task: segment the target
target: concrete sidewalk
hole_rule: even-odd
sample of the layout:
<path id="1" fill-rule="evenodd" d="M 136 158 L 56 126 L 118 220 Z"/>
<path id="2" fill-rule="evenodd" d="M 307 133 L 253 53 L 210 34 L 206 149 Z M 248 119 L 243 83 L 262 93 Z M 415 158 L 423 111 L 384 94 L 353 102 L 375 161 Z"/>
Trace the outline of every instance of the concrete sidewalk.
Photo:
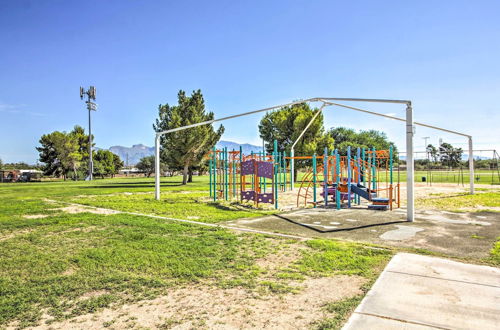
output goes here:
<path id="1" fill-rule="evenodd" d="M 346 324 L 343 329 L 500 329 L 500 269 L 492 267 L 467 264 L 439 258 L 403 253 L 399 253 L 391 260 L 378 279 Z"/>

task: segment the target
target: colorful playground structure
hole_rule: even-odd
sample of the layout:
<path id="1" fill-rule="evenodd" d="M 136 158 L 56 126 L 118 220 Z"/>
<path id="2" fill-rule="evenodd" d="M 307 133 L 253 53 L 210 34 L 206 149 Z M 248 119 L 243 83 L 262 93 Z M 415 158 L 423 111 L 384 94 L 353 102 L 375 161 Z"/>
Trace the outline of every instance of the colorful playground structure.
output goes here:
<path id="1" fill-rule="evenodd" d="M 210 195 L 213 200 L 235 200 L 253 202 L 256 207 L 261 203 L 273 204 L 278 209 L 279 194 L 288 191 L 288 194 L 298 188 L 296 196 L 296 207 L 334 206 L 338 209 L 345 207 L 350 208 L 354 205 L 360 205 L 363 199 L 369 202 L 368 208 L 378 210 L 391 210 L 396 207 L 400 207 L 399 165 L 396 182 L 393 175 L 393 152 L 392 147 L 388 150 L 381 150 L 357 148 L 354 154 L 349 146 L 346 155 L 342 155 L 336 150 L 330 152 L 325 148 L 323 155 L 301 156 L 289 157 L 285 151 L 279 151 L 275 140 L 273 153 L 260 152 L 244 155 L 241 150 L 213 149 L 209 156 L 209 175 Z M 291 181 L 290 162 L 290 160 L 307 162 L 308 170 L 299 176 L 300 180 L 295 184 Z"/>

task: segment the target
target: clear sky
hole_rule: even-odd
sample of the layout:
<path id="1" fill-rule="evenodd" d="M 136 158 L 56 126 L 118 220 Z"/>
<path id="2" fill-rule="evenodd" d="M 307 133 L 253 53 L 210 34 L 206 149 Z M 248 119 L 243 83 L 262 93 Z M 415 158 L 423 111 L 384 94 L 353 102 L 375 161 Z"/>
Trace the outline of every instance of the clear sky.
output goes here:
<path id="1" fill-rule="evenodd" d="M 87 113 L 78 95 L 79 86 L 96 85 L 99 110 L 92 115 L 96 146 L 107 148 L 113 145 L 129 146 L 140 143 L 151 146 L 155 142 L 152 127 L 160 103 L 175 103 L 178 90 L 202 89 L 208 107 L 218 117 L 296 100 L 319 96 L 409 99 L 413 101 L 416 120 L 464 132 L 474 136 L 475 148 L 500 149 L 500 63 L 500 1 L 233 1 L 112 1 L 0 0 L 0 158 L 5 162 L 21 161 L 36 162 L 38 155 L 35 148 L 41 135 L 56 130 L 70 130 L 77 124 L 87 127 Z M 329 109 L 325 115 L 326 125 L 383 130 L 404 150 L 404 124 L 338 109 Z M 247 118 L 228 121 L 223 139 L 259 144 L 257 125 L 260 114 Z M 429 142 L 437 145 L 439 138 L 461 147 L 467 146 L 464 138 L 419 128 L 415 137 L 416 149 L 423 150 L 424 136 L 430 136 Z M 404 107 L 366 104 L 359 106 L 376 111 L 404 116 Z"/>

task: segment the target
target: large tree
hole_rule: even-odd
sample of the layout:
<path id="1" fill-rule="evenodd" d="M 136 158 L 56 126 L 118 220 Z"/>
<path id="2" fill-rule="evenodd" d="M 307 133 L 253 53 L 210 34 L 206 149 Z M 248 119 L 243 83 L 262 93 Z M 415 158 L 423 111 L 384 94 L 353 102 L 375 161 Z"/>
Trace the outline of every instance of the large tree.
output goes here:
<path id="1" fill-rule="evenodd" d="M 82 156 L 79 152 L 79 147 L 77 138 L 73 134 L 64 132 L 55 131 L 51 133 L 43 135 L 40 140 L 41 147 L 35 148 L 39 151 L 40 157 L 40 161 L 45 164 L 41 167 L 45 175 L 63 176 L 65 179 L 69 171 L 73 171 L 73 177 L 77 178 L 77 171 L 81 163 Z"/>
<path id="2" fill-rule="evenodd" d="M 198 167 L 203 160 L 203 158 L 218 141 L 224 132 L 224 128 L 222 125 L 215 131 L 212 125 L 204 125 L 168 134 L 162 136 L 161 141 L 161 160 L 168 165 L 169 169 L 182 170 L 183 176 L 183 185 L 192 179 L 191 174 L 194 168 Z M 204 99 L 201 90 L 193 91 L 191 96 L 186 96 L 185 92 L 180 90 L 178 94 L 178 104 L 172 106 L 168 104 L 158 106 L 159 117 L 153 125 L 154 130 L 158 132 L 206 121 L 214 119 L 214 113 L 206 111 Z"/>
<path id="3" fill-rule="evenodd" d="M 145 176 L 149 177 L 154 173 L 155 169 L 155 160 L 153 155 L 149 156 L 147 156 L 140 159 L 140 160 L 136 165 L 137 169 L 138 169 L 145 174 Z M 160 168 L 161 172 L 163 172 L 167 171 L 167 167 L 164 163 L 160 163 L 161 167 Z"/>
<path id="4" fill-rule="evenodd" d="M 269 112 L 262 118 L 259 124 L 259 129 L 260 137 L 264 140 L 266 149 L 269 153 L 273 151 L 274 140 L 276 139 L 280 150 L 290 152 L 292 145 L 298 138 L 300 134 L 311 120 L 318 109 L 313 109 L 306 103 L 300 103 Z M 323 154 L 324 147 L 333 148 L 334 140 L 329 136 L 324 134 L 323 119 L 322 113 L 320 113 L 296 145 L 294 149 L 296 155 L 310 155 L 314 153 Z"/>
<path id="5" fill-rule="evenodd" d="M 101 149 L 93 153 L 94 167 L 94 173 L 101 176 L 103 178 L 106 176 L 114 176 L 123 166 L 123 162 L 119 157 L 119 156 L 115 154 L 108 150 Z"/>
<path id="6" fill-rule="evenodd" d="M 388 150 L 392 145 L 395 157 L 397 152 L 397 148 L 393 142 L 389 141 L 385 133 L 377 130 L 362 130 L 358 132 L 354 129 L 343 127 L 337 127 L 329 129 L 328 134 L 335 139 L 336 147 L 339 151 L 340 154 L 345 155 L 347 152 L 347 147 L 350 146 L 352 150 L 354 148 L 374 148 L 377 150 Z"/>
<path id="7" fill-rule="evenodd" d="M 464 151 L 460 148 L 456 148 L 451 145 L 451 144 L 443 142 L 440 146 L 439 149 L 440 160 L 443 165 L 450 167 L 455 167 L 459 165 L 461 161 L 463 152 Z"/>
<path id="8" fill-rule="evenodd" d="M 429 144 L 426 149 L 427 152 L 430 156 L 432 158 L 433 162 L 438 162 L 439 160 L 439 151 L 436 147 L 431 144 Z"/>

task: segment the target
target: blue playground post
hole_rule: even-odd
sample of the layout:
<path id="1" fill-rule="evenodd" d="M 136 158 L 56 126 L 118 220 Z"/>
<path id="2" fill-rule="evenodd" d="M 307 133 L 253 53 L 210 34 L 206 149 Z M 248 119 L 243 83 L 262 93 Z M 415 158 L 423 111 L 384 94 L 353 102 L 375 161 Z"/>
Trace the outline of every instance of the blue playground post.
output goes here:
<path id="1" fill-rule="evenodd" d="M 374 147 L 372 149 L 372 189 L 375 190 L 376 190 L 376 155 L 376 151 Z"/>
<path id="2" fill-rule="evenodd" d="M 337 149 L 335 149 L 335 156 L 336 166 L 335 164 L 336 170 L 336 208 L 339 210 L 341 207 L 341 201 L 339 188 L 340 186 L 340 156 Z"/>
<path id="3" fill-rule="evenodd" d="M 217 153 L 215 145 L 213 148 L 213 162 L 214 166 L 213 181 L 213 200 L 216 201 L 217 199 Z"/>
<path id="4" fill-rule="evenodd" d="M 283 171 L 283 188 L 285 192 L 287 189 L 287 177 L 286 160 L 286 151 L 283 151 L 282 163 Z"/>
<path id="5" fill-rule="evenodd" d="M 275 194 L 274 198 L 275 202 L 275 209 L 278 209 L 278 187 L 277 183 L 278 169 L 277 156 L 276 158 L 278 151 L 278 147 L 277 140 L 274 140 L 274 149 L 273 153 L 274 173 L 274 186 Z"/>
<path id="6" fill-rule="evenodd" d="M 278 188 L 281 189 L 281 152 L 277 151 L 277 158 L 278 170 L 277 174 L 278 184 Z"/>
<path id="7" fill-rule="evenodd" d="M 328 204 L 328 188 L 329 190 L 328 183 L 328 149 L 329 148 L 325 147 L 324 152 L 324 158 L 323 162 L 324 170 L 324 174 L 323 172 L 324 178 L 323 189 L 325 205 L 326 207 Z"/>
<path id="8" fill-rule="evenodd" d="M 225 177 L 224 182 L 225 180 L 224 189 L 225 199 L 227 202 L 228 198 L 228 190 L 229 186 L 228 181 L 229 176 L 228 169 L 228 156 L 227 147 L 225 147 L 224 150 L 224 173 Z"/>
<path id="9" fill-rule="evenodd" d="M 331 178 L 332 184 L 335 178 L 335 174 L 334 176 L 335 170 L 335 165 L 332 161 L 330 165 L 328 166 L 331 167 Z M 332 160 L 333 159 L 335 158 L 333 158 L 334 156 L 334 150 L 331 150 L 330 155 Z"/>
<path id="10" fill-rule="evenodd" d="M 316 160 L 316 153 L 314 153 L 313 156 L 312 161 L 313 165 L 313 198 L 314 208 L 316 208 L 316 177 L 317 173 Z"/>
<path id="11" fill-rule="evenodd" d="M 232 152 L 233 158 L 232 164 L 233 184 L 233 199 L 236 195 L 236 168 L 235 155 L 235 151 L 233 147 L 233 154 Z"/>
<path id="12" fill-rule="evenodd" d="M 365 148 L 363 148 L 362 151 L 362 165 L 363 181 L 363 186 L 367 187 L 366 186 L 366 173 L 365 158 L 366 160 L 365 153 Z"/>
<path id="13" fill-rule="evenodd" d="M 361 151 L 359 147 L 357 149 L 357 154 L 356 158 L 358 171 L 357 176 L 357 183 L 358 185 L 361 181 L 361 162 L 360 157 Z M 356 195 L 357 200 L 357 204 L 360 205 L 360 203 L 361 197 L 358 195 Z"/>
<path id="14" fill-rule="evenodd" d="M 210 197 L 212 197 L 212 160 L 210 157 L 209 162 L 209 181 L 210 193 Z"/>
<path id="15" fill-rule="evenodd" d="M 348 195 L 348 208 L 351 208 L 351 179 L 352 175 L 351 170 L 351 149 L 349 145 L 347 148 L 347 172 L 348 178 L 347 183 L 348 187 L 347 191 Z"/>
<path id="16" fill-rule="evenodd" d="M 263 156 L 263 161 L 266 161 L 266 149 L 265 151 L 264 140 L 263 143 L 263 152 L 262 150 Z M 264 194 L 266 191 L 266 179 L 264 176 L 263 180 L 264 188 Z"/>

